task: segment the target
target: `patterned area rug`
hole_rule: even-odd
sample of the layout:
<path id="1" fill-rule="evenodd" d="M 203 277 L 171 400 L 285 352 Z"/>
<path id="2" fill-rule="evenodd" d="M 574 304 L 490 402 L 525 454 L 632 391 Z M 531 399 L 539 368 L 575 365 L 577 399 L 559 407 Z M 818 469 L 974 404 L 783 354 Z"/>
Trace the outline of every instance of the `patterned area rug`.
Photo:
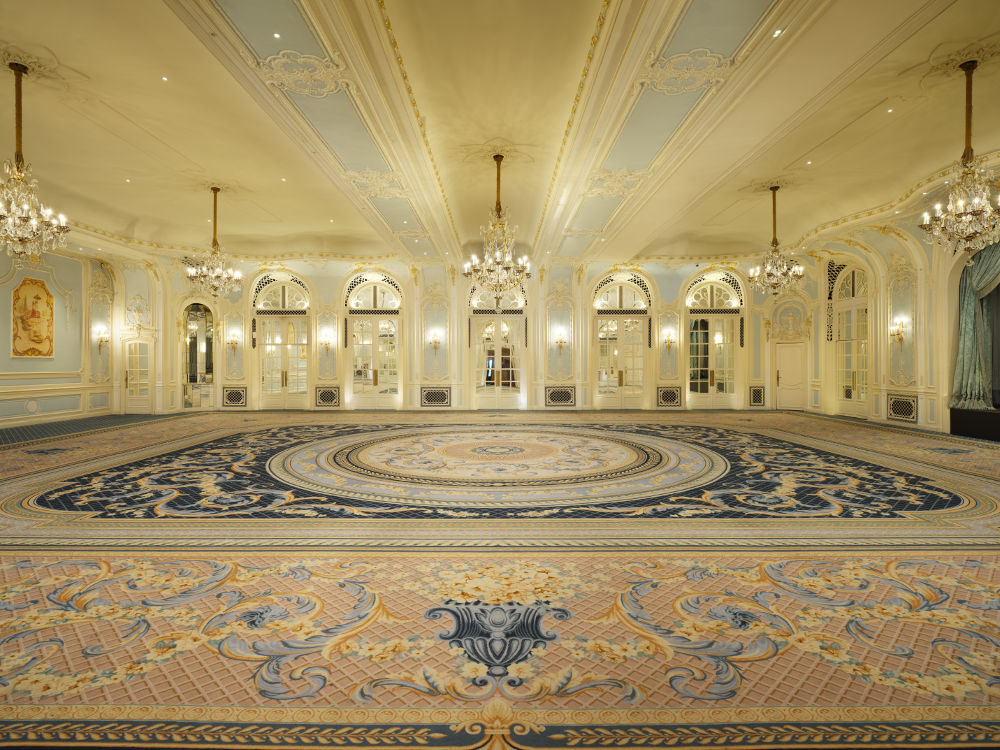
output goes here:
<path id="1" fill-rule="evenodd" d="M 366 415 L 363 428 L 356 415 L 230 415 L 210 426 L 188 419 L 117 429 L 117 454 L 93 435 L 93 450 L 70 461 L 78 436 L 51 441 L 35 473 L 21 472 L 18 448 L 0 454 L 5 480 L 0 486 L 0 743 L 9 744 L 196 746 L 650 747 L 839 747 L 1000 745 L 1000 549 L 997 532 L 1000 454 L 990 445 L 800 415 L 710 415 L 539 415 Z M 961 472 L 948 466 L 953 455 L 965 460 Z"/>

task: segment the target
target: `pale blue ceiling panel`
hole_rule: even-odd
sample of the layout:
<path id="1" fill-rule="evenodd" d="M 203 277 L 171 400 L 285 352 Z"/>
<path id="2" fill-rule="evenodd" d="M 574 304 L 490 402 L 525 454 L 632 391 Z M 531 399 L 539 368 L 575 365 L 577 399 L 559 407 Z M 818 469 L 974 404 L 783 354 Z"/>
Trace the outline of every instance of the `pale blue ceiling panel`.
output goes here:
<path id="1" fill-rule="evenodd" d="M 646 88 L 641 95 L 634 109 L 627 120 L 603 165 L 604 170 L 616 170 L 620 169 L 639 170 L 647 168 L 702 95 L 702 91 L 691 91 L 676 95 L 665 95 Z"/>
<path id="2" fill-rule="evenodd" d="M 602 231 L 614 212 L 621 204 L 624 199 L 620 196 L 592 196 L 584 199 L 571 224 L 571 229 L 579 231 Z"/>
<path id="3" fill-rule="evenodd" d="M 662 53 L 663 57 L 689 52 L 695 49 L 704 48 L 729 58 L 753 28 L 770 5 L 772 0 L 693 0 L 679 26 Z"/>
<path id="4" fill-rule="evenodd" d="M 389 171 L 388 165 L 358 114 L 347 92 L 341 91 L 320 98 L 292 92 L 287 95 L 299 108 L 312 126 L 328 145 L 345 168 L 351 171 L 373 170 L 382 172 Z"/>
<path id="5" fill-rule="evenodd" d="M 563 257 L 578 257 L 584 254 L 587 249 L 596 238 L 588 236 L 566 236 L 561 244 L 557 255 Z"/>
<path id="6" fill-rule="evenodd" d="M 325 54 L 292 0 L 216 0 L 219 7 L 245 39 L 259 58 L 263 60 L 284 50 L 294 50 L 303 54 L 326 58 Z M 274 34 L 279 34 L 281 38 L 275 38 Z"/>
<path id="7" fill-rule="evenodd" d="M 377 198 L 371 198 L 371 203 L 382 216 L 393 232 L 419 232 L 423 229 L 416 216 L 408 199 L 399 197 L 393 198 Z"/>

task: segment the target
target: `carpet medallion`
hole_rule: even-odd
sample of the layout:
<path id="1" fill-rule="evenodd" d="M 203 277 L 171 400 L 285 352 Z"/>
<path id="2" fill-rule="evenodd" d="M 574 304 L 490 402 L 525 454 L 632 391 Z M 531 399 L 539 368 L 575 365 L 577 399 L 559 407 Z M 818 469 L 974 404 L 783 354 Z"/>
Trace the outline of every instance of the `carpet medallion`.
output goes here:
<path id="1" fill-rule="evenodd" d="M 129 426 L 107 440 L 132 447 L 72 462 L 56 449 L 78 452 L 76 436 L 29 448 L 48 469 L 0 480 L 0 745 L 200 747 L 422 747 L 448 750 L 592 747 L 874 747 L 1000 746 L 1000 478 L 993 447 L 912 432 L 902 444 L 888 431 L 869 434 L 864 449 L 849 447 L 858 427 L 833 420 L 770 415 L 748 426 L 745 413 L 606 419 L 591 414 L 477 419 L 469 415 L 365 415 L 344 415 L 223 415 L 214 429 L 196 422 Z M 969 471 L 951 472 L 947 464 L 956 454 Z M 24 454 L 0 453 L 18 468 Z"/>

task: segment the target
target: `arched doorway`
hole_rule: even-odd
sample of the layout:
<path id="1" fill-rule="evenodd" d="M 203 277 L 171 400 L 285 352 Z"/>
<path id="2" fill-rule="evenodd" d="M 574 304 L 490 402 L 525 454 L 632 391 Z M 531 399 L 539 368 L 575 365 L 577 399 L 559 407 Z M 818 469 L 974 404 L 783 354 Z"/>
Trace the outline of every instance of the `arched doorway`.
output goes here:
<path id="1" fill-rule="evenodd" d="M 649 286 L 643 278 L 634 272 L 616 272 L 605 277 L 596 284 L 593 296 L 594 366 L 595 381 L 594 406 L 600 409 L 636 409 L 643 407 L 644 389 L 646 378 L 646 353 L 650 346 L 652 336 L 650 315 L 651 297 Z"/>
<path id="2" fill-rule="evenodd" d="M 394 409 L 400 407 L 400 368 L 401 314 L 402 294 L 398 283 L 386 274 L 379 272 L 366 272 L 353 277 L 348 284 L 345 301 L 349 331 L 348 344 L 351 349 L 349 380 L 351 384 L 350 405 L 355 408 Z"/>
<path id="3" fill-rule="evenodd" d="M 200 303 L 192 303 L 185 308 L 182 317 L 183 335 L 181 364 L 183 388 L 181 404 L 184 409 L 195 409 L 214 408 L 215 404 L 214 370 L 215 344 L 215 327 L 213 313 L 207 305 Z"/>
<path id="4" fill-rule="evenodd" d="M 869 298 L 869 284 L 867 272 L 859 268 L 849 268 L 842 271 L 837 281 L 834 296 L 834 309 L 836 324 L 836 364 L 838 412 L 844 415 L 862 417 L 867 415 L 869 392 Z"/>
<path id="5" fill-rule="evenodd" d="M 698 409 L 738 409 L 745 377 L 742 350 L 744 337 L 743 292 L 739 280 L 729 272 L 714 272 L 694 280 L 689 286 L 685 300 L 687 309 L 688 407 Z"/>
<path id="6" fill-rule="evenodd" d="M 262 409 L 304 409 L 308 407 L 309 352 L 309 292 L 303 281 L 289 275 L 267 274 L 255 286 L 253 303 L 259 341 L 261 382 L 260 405 Z"/>

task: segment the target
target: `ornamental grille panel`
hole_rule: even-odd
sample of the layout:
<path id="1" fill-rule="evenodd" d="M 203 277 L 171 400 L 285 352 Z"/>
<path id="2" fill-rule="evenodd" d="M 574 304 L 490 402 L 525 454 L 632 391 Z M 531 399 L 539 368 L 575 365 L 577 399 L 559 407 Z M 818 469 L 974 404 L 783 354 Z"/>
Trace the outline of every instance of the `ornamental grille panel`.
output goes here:
<path id="1" fill-rule="evenodd" d="M 750 386 L 749 391 L 749 405 L 752 407 L 763 407 L 765 404 L 765 386 Z"/>
<path id="2" fill-rule="evenodd" d="M 917 411 L 918 403 L 917 396 L 911 395 L 889 393 L 887 396 L 887 419 L 897 421 L 901 421 L 913 423 L 917 423 Z"/>
<path id="3" fill-rule="evenodd" d="M 575 386 L 545 386 L 545 405 L 548 407 L 562 407 L 575 406 Z"/>
<path id="4" fill-rule="evenodd" d="M 229 387 L 223 386 L 223 407 L 245 407 L 247 404 L 247 387 Z"/>
<path id="5" fill-rule="evenodd" d="M 420 390 L 420 402 L 422 407 L 451 407 L 451 387 L 424 387 L 422 386 Z"/>
<path id="6" fill-rule="evenodd" d="M 663 408 L 677 408 L 681 406 L 681 390 L 679 386 L 661 386 L 657 388 L 657 406 Z"/>
<path id="7" fill-rule="evenodd" d="M 317 387 L 315 391 L 315 406 L 322 408 L 333 408 L 341 406 L 341 390 L 339 386 L 327 386 L 325 387 Z"/>

